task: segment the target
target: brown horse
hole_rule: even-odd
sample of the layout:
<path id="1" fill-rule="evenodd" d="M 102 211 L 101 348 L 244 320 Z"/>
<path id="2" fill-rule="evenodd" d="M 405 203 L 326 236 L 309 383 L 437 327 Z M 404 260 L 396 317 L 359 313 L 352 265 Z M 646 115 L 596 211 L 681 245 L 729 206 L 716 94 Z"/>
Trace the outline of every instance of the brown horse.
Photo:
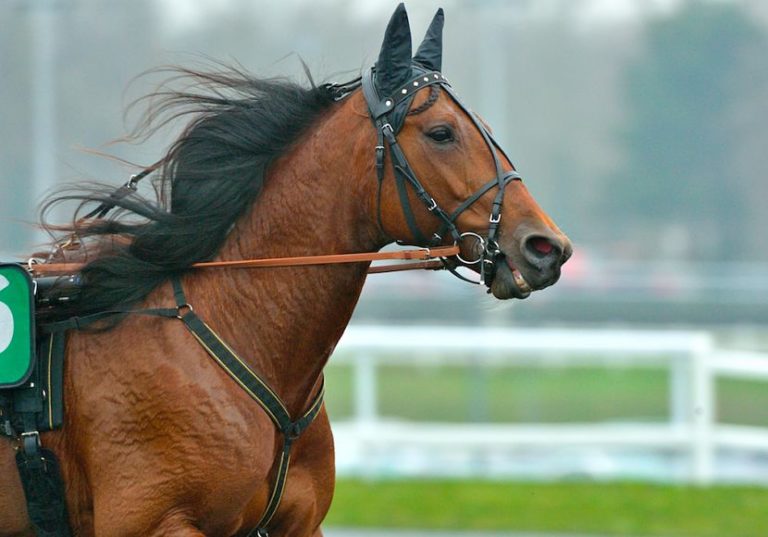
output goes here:
<path id="1" fill-rule="evenodd" d="M 202 92 L 173 94 L 164 101 L 165 111 L 178 104 L 197 115 L 157 168 L 162 194 L 158 206 L 133 195 L 111 200 L 107 191 L 90 191 L 80 199 L 116 203 L 122 210 L 115 217 L 76 222 L 74 232 L 96 252 L 82 272 L 85 284 L 79 303 L 59 316 L 80 315 L 117 308 L 174 308 L 176 303 L 169 279 L 176 274 L 193 309 L 277 394 L 292 417 L 302 416 L 321 389 L 323 368 L 348 323 L 364 283 L 369 262 L 260 269 L 188 269 L 193 262 L 376 251 L 395 239 L 420 246 L 461 243 L 463 260 L 472 261 L 492 294 L 501 299 L 521 297 L 554 283 L 572 250 L 567 239 L 534 201 L 483 123 L 464 108 L 440 73 L 442 11 L 437 14 L 422 44 L 413 58 L 407 17 L 401 4 L 390 21 L 376 68 L 348 84 L 303 88 L 288 82 L 256 79 L 238 71 L 189 74 Z M 42 442 L 61 460 L 71 531 L 77 536 L 162 535 L 191 536 L 271 535 L 318 536 L 334 490 L 334 456 L 331 432 L 325 408 L 293 445 L 285 489 L 275 515 L 264 525 L 262 518 L 273 493 L 284 438 L 266 412 L 215 362 L 180 320 L 125 314 L 104 329 L 72 331 L 68 338 L 64 381 L 66 412 L 63 429 L 42 434 Z M 13 444 L 0 437 L 0 535 L 33 535 L 13 457 Z"/>

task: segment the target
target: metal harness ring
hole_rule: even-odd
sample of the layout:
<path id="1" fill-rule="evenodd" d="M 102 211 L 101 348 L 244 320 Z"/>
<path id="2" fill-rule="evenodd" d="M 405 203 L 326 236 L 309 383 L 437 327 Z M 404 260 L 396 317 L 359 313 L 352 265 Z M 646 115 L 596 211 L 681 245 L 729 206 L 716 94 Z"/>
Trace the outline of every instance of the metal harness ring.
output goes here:
<path id="1" fill-rule="evenodd" d="M 475 265 L 479 263 L 483 260 L 485 251 L 485 239 L 477 233 L 471 232 L 465 232 L 460 234 L 460 237 L 459 241 L 455 241 L 453 245 L 457 245 L 460 242 L 466 237 L 472 237 L 476 239 L 480 248 L 479 249 L 479 253 L 477 259 L 471 261 L 467 260 L 462 257 L 460 252 L 456 254 L 457 259 L 466 265 Z"/>

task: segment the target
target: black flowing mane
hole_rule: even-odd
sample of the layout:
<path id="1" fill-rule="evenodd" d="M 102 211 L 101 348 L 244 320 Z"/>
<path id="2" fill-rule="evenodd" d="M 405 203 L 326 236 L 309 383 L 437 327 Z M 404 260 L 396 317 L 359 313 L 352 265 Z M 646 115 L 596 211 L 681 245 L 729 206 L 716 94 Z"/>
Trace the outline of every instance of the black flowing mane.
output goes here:
<path id="1" fill-rule="evenodd" d="M 193 263 L 212 259 L 220 249 L 231 227 L 259 194 L 269 167 L 314 120 L 333 103 L 333 95 L 328 86 L 303 86 L 283 79 L 262 79 L 253 77 L 240 69 L 225 67 L 212 73 L 175 67 L 173 81 L 190 82 L 183 91 L 163 89 L 147 97 L 152 102 L 143 124 L 149 133 L 173 120 L 190 115 L 191 121 L 156 166 L 154 182 L 157 200 L 150 200 L 133 193 L 119 200 L 112 197 L 116 186 L 99 184 L 61 190 L 44 205 L 42 221 L 47 228 L 73 236 L 85 246 L 89 261 L 81 272 L 84 288 L 75 304 L 54 309 L 57 318 L 127 307 L 138 302 L 172 274 L 181 272 Z M 46 225 L 45 214 L 53 205 L 74 200 L 81 203 L 67 227 Z M 106 218 L 77 220 L 94 203 L 115 204 L 115 210 Z"/>

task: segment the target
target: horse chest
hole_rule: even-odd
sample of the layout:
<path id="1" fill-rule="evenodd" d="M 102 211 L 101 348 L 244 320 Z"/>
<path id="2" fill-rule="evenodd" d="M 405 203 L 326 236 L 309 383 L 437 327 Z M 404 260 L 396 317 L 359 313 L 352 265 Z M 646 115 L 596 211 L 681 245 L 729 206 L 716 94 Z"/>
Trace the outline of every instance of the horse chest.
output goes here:
<path id="1" fill-rule="evenodd" d="M 330 507 L 335 481 L 333 442 L 330 428 L 324 411 L 296 445 L 281 504 L 271 524 L 270 535 L 285 535 L 308 536 L 315 535 Z M 262 516 L 265 503 L 263 492 L 268 489 L 270 494 L 276 468 L 272 467 L 267 483 L 261 485 L 254 507 L 249 514 L 257 520 Z"/>

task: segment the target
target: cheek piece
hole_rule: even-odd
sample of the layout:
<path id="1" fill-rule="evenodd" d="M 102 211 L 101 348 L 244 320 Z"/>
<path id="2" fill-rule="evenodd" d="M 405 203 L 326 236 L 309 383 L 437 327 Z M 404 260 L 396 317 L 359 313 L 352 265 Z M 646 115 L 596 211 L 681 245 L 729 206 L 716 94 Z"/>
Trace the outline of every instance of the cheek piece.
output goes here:
<path id="1" fill-rule="evenodd" d="M 377 216 L 382 229 L 380 197 L 384 174 L 384 163 L 387 147 L 392 162 L 396 186 L 403 214 L 412 235 L 412 240 L 397 240 L 398 243 L 407 243 L 430 247 L 440 245 L 449 234 L 456 244 L 468 238 L 478 241 L 478 255 L 476 259 L 458 259 L 465 265 L 479 265 L 480 282 L 473 282 L 489 286 L 494 278 L 497 259 L 503 255 L 497 241 L 505 188 L 512 180 L 521 180 L 521 176 L 514 169 L 504 170 L 499 153 L 508 158 L 492 135 L 474 113 L 462 103 L 441 72 L 424 69 L 413 63 L 413 77 L 388 95 L 381 96 L 375 84 L 375 67 L 369 68 L 363 75 L 360 81 L 369 112 L 377 133 L 377 144 L 375 148 L 375 165 L 378 182 L 378 202 Z M 481 135 L 494 162 L 495 176 L 450 212 L 445 211 L 426 190 L 410 165 L 397 140 L 397 134 L 402 126 L 415 93 L 427 86 L 438 85 L 471 120 Z M 474 232 L 461 232 L 456 225 L 457 217 L 493 188 L 497 188 L 490 212 L 486 237 Z M 412 209 L 407 189 L 409 185 L 426 208 L 442 222 L 441 227 L 428 239 L 418 227 Z M 339 100 L 345 97 L 353 88 L 347 86 L 331 86 L 330 90 L 335 91 Z M 455 270 L 454 264 L 445 259 L 446 266 L 455 275 L 469 282 Z"/>

